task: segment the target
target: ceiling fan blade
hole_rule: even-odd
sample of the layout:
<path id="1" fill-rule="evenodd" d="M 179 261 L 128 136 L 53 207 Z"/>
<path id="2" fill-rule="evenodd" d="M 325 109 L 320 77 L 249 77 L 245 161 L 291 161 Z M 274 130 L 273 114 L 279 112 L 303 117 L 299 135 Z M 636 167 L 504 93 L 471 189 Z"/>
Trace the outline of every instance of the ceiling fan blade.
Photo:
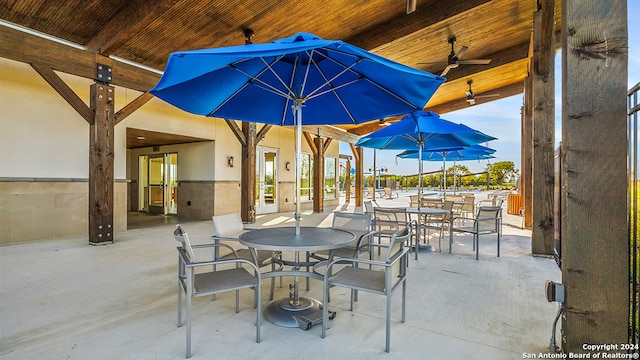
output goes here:
<path id="1" fill-rule="evenodd" d="M 491 61 L 491 59 L 470 59 L 468 60 L 462 60 L 458 61 L 459 64 L 468 65 L 485 65 L 490 63 Z"/>
<path id="2" fill-rule="evenodd" d="M 476 95 L 473 97 L 478 98 L 483 98 L 498 97 L 501 95 L 499 94 L 487 94 L 483 95 Z"/>
<path id="3" fill-rule="evenodd" d="M 460 59 L 468 49 L 468 47 L 466 46 L 462 46 L 459 51 L 458 51 L 456 55 L 458 59 Z"/>
<path id="4" fill-rule="evenodd" d="M 458 64 L 448 64 L 443 71 L 440 76 L 445 76 L 449 71 L 450 70 L 458 67 Z"/>

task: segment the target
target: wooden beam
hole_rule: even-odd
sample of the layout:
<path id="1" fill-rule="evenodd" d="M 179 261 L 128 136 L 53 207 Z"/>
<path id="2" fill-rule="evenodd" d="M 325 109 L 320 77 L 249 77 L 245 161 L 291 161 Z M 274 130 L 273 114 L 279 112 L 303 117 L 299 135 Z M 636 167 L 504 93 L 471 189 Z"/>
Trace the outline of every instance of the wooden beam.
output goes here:
<path id="1" fill-rule="evenodd" d="M 360 136 L 338 128 L 331 126 L 321 126 L 307 125 L 303 125 L 302 128 L 303 131 L 322 136 L 329 137 L 342 142 L 354 144 L 360 139 Z"/>
<path id="2" fill-rule="evenodd" d="M 70 105 L 74 108 L 77 113 L 90 124 L 92 124 L 94 120 L 94 113 L 85 103 L 50 67 L 37 64 L 31 64 L 32 68 L 46 81 L 50 84 L 55 91 Z"/>
<path id="3" fill-rule="evenodd" d="M 115 124 L 114 107 L 115 88 L 111 86 L 96 83 L 91 86 L 91 108 L 96 117 L 89 127 L 89 165 L 88 192 L 89 208 L 88 231 L 90 244 L 104 244 L 113 242 L 114 221 L 114 128 Z"/>
<path id="4" fill-rule="evenodd" d="M 227 124 L 240 143 L 243 147 L 246 146 L 247 142 L 245 135 L 243 132 L 234 120 L 224 119 Z"/>
<path id="5" fill-rule="evenodd" d="M 363 31 L 345 39 L 345 42 L 352 44 L 367 50 L 371 50 L 383 45 L 399 39 L 410 34 L 443 21 L 443 20 L 472 9 L 478 6 L 489 2 L 489 0 L 473 0 L 450 2 L 445 2 L 437 0 L 432 0 L 426 1 L 422 0 L 414 13 L 408 15 L 403 13 L 402 15 L 394 18 L 382 24 L 374 24 Z"/>
<path id="6" fill-rule="evenodd" d="M 259 142 L 263 140 L 268 132 L 273 126 L 272 124 L 265 124 L 258 132 L 256 136 L 257 138 L 257 142 Z"/>
<path id="7" fill-rule="evenodd" d="M 499 88 L 481 93 L 475 95 L 499 95 L 499 97 L 491 98 L 476 98 L 476 104 L 480 104 L 485 103 L 499 99 L 520 94 L 523 92 L 523 83 L 519 80 L 518 82 Z M 435 112 L 439 114 L 443 114 L 449 112 L 466 108 L 470 106 L 466 99 L 467 98 L 460 98 L 452 101 L 428 108 L 425 110 Z"/>
<path id="8" fill-rule="evenodd" d="M 119 110 L 115 115 L 115 123 L 116 125 L 141 107 L 154 97 L 154 96 L 148 93 L 143 93 L 124 107 Z"/>
<path id="9" fill-rule="evenodd" d="M 158 0 L 154 1 L 140 0 L 129 0 L 120 10 L 117 14 L 110 18 L 108 22 L 101 27 L 99 32 L 90 40 L 84 45 L 87 50 L 108 56 L 112 54 L 139 32 L 143 30 L 155 20 L 177 3 L 177 0 Z"/>
<path id="10" fill-rule="evenodd" d="M 316 156 L 318 153 L 318 149 L 315 144 L 311 134 L 308 133 L 303 131 L 303 135 L 313 155 Z"/>
<path id="11" fill-rule="evenodd" d="M 104 64 L 112 67 L 112 80 L 110 84 L 140 91 L 147 92 L 160 80 L 160 74 L 114 60 L 107 57 L 59 43 L 28 33 L 4 26 L 0 26 L 0 57 L 31 64 L 38 64 L 46 66 L 58 71 L 90 79 L 95 79 L 97 64 Z"/>
<path id="12" fill-rule="evenodd" d="M 561 204 L 562 278 L 566 293 L 562 326 L 563 336 L 566 340 L 562 345 L 562 350 L 568 353 L 584 353 L 584 344 L 628 344 L 629 340 L 630 284 L 630 249 L 628 221 L 628 200 L 629 178 L 627 172 L 627 154 L 629 143 L 627 131 L 627 105 L 628 49 L 627 0 L 612 0 L 604 2 L 586 2 L 582 0 L 563 0 L 562 17 L 563 34 L 562 69 L 563 90 L 562 99 L 562 142 L 563 158 L 561 172 Z"/>
<path id="13" fill-rule="evenodd" d="M 326 153 L 333 139 L 331 138 L 326 138 L 324 144 L 324 148 L 322 150 L 323 153 Z"/>
<path id="14" fill-rule="evenodd" d="M 553 42 L 553 34 L 554 0 L 537 0 L 541 8 L 533 14 L 534 32 L 533 31 L 534 56 L 532 80 L 533 80 L 533 113 L 532 134 L 533 142 L 532 167 L 533 171 L 532 182 L 533 205 L 532 250 L 533 255 L 554 255 L 554 236 L 553 215 L 554 193 L 554 153 L 555 131 L 555 93 L 554 60 L 555 50 L 550 46 Z M 549 17 L 546 21 L 543 17 Z"/>

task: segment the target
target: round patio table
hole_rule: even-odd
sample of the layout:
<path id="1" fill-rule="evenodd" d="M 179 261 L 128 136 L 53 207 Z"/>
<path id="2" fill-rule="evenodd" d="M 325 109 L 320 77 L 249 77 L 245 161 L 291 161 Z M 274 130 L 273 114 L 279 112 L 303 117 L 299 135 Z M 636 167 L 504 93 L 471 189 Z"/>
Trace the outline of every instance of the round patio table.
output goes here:
<path id="1" fill-rule="evenodd" d="M 291 275 L 295 278 L 289 297 L 271 302 L 265 309 L 263 313 L 266 320 L 276 325 L 287 327 L 299 327 L 306 330 L 312 326 L 322 322 L 322 304 L 316 299 L 303 297 L 299 297 L 298 290 L 298 276 L 323 280 L 322 276 L 314 272 L 301 270 L 301 266 L 308 266 L 309 264 L 300 262 L 300 252 L 310 252 L 322 250 L 332 250 L 347 246 L 354 241 L 355 235 L 348 231 L 330 228 L 310 227 L 300 227 L 299 235 L 296 235 L 296 227 L 272 227 L 261 229 L 249 230 L 240 235 L 239 242 L 252 249 L 288 252 L 295 252 L 295 261 L 284 264 L 292 266 L 291 270 L 279 270 L 263 274 L 263 278 L 287 275 Z"/>

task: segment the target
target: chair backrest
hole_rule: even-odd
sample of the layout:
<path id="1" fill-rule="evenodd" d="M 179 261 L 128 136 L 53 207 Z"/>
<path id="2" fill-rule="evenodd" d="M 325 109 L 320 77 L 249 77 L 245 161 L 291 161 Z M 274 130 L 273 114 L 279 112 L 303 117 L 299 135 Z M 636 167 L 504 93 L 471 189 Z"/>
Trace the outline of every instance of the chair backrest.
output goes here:
<path id="1" fill-rule="evenodd" d="M 405 252 L 405 244 L 409 243 L 409 238 L 411 235 L 410 227 L 405 227 L 393 235 L 388 246 L 385 256 L 385 262 L 389 263 L 395 260 Z M 391 268 L 391 274 L 392 278 L 402 277 L 406 276 L 407 259 L 406 255 L 404 259 L 399 261 Z"/>
<path id="2" fill-rule="evenodd" d="M 443 205 L 442 201 L 440 198 L 430 197 L 423 197 L 422 200 L 422 206 L 424 207 L 437 208 L 441 208 Z"/>
<path id="3" fill-rule="evenodd" d="M 187 233 L 180 224 L 177 224 L 174 233 L 174 239 L 182 244 L 183 250 L 184 248 L 190 260 L 193 261 L 195 260 L 195 254 L 193 250 L 192 246 Z"/>
<path id="4" fill-rule="evenodd" d="M 356 242 L 360 236 L 367 233 L 371 230 L 371 217 L 369 214 L 365 214 L 342 212 L 334 212 L 333 215 L 332 228 L 337 229 L 346 230 L 352 232 L 356 235 Z"/>
<path id="5" fill-rule="evenodd" d="M 374 210 L 373 211 L 373 206 L 372 201 L 368 200 L 370 201 L 364 201 L 365 213 L 373 214 Z"/>
<path id="6" fill-rule="evenodd" d="M 410 200 L 410 207 L 418 207 L 418 195 L 411 195 L 409 196 Z"/>
<path id="7" fill-rule="evenodd" d="M 453 209 L 454 203 L 454 201 L 452 200 L 445 200 L 442 207 L 443 209 L 448 211 L 443 217 L 444 220 L 451 220 L 451 213 Z"/>
<path id="8" fill-rule="evenodd" d="M 493 206 L 482 206 L 478 208 L 476 220 L 479 232 L 497 232 L 499 226 L 501 222 L 501 207 Z"/>
<path id="9" fill-rule="evenodd" d="M 215 216 L 212 217 L 214 226 L 214 236 L 218 237 L 233 238 L 238 238 L 240 234 L 244 231 L 244 226 L 241 217 L 240 213 L 231 213 L 231 214 Z"/>
<path id="10" fill-rule="evenodd" d="M 472 215 L 474 208 L 475 196 L 473 195 L 463 195 L 463 199 L 464 203 L 462 206 L 462 210 L 469 211 Z"/>
<path id="11" fill-rule="evenodd" d="M 376 230 L 387 230 L 398 231 L 409 224 L 410 220 L 409 215 L 406 210 L 406 208 L 399 208 L 379 207 L 375 207 L 374 210 L 374 218 Z"/>
<path id="12" fill-rule="evenodd" d="M 386 196 L 390 196 L 392 195 L 392 191 L 390 187 L 384 187 L 384 192 Z"/>

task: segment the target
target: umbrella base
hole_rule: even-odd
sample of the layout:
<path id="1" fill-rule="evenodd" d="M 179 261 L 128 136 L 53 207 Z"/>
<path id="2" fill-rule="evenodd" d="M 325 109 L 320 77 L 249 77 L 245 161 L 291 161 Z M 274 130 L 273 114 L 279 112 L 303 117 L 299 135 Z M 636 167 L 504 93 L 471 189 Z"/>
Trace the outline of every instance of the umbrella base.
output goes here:
<path id="1" fill-rule="evenodd" d="M 431 252 L 435 251 L 434 247 L 432 245 L 428 244 L 424 245 L 419 245 L 417 248 L 418 251 L 421 252 Z M 415 252 L 416 248 L 415 245 L 412 249 L 413 249 Z"/>
<path id="2" fill-rule="evenodd" d="M 308 330 L 314 325 L 322 324 L 322 304 L 316 299 L 300 297 L 299 301 L 299 305 L 293 305 L 289 303 L 289 298 L 273 301 L 264 309 L 264 318 L 268 321 L 278 326 Z M 335 318 L 336 313 L 329 310 L 329 319 Z"/>

